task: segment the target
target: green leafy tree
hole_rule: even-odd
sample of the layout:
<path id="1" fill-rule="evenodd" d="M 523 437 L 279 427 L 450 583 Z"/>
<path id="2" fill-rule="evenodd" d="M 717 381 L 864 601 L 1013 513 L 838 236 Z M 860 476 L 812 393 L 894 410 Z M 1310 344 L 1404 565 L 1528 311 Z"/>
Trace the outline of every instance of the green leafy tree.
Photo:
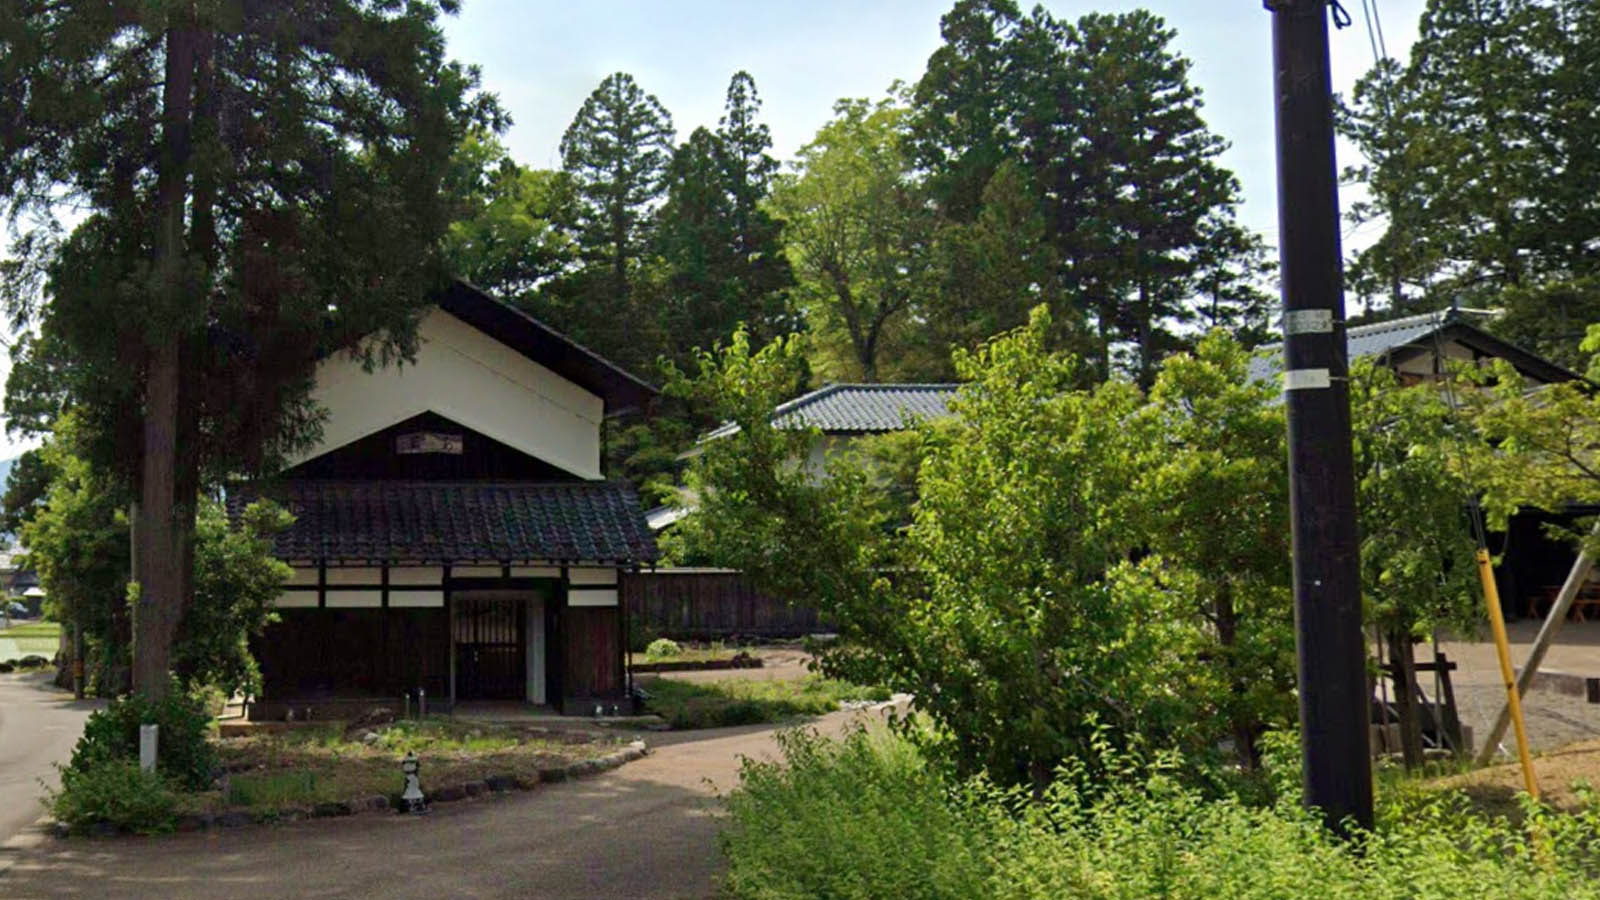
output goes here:
<path id="1" fill-rule="evenodd" d="M 492 133 L 479 129 L 468 135 L 456 153 L 445 188 L 456 200 L 455 217 L 445 237 L 445 255 L 454 273 L 508 301 L 538 312 L 540 290 L 574 269 L 579 251 L 573 234 L 577 200 L 571 178 L 564 172 L 526 168 L 515 163 Z"/>
<path id="2" fill-rule="evenodd" d="M 201 485 L 210 476 L 268 466 L 275 453 L 315 434 L 316 416 L 306 403 L 313 364 L 321 354 L 348 349 L 379 363 L 412 349 L 415 318 L 441 276 L 436 250 L 448 212 L 439 188 L 451 155 L 472 123 L 500 124 L 493 99 L 475 95 L 476 73 L 447 60 L 437 18 L 455 3 L 350 1 L 232 6 L 207 3 L 27 2 L 0 17 L 0 117 L 10 124 L 0 145 L 0 190 L 10 222 L 24 229 L 3 283 L 12 318 L 38 320 L 40 353 L 18 364 L 54 376 L 43 385 L 81 411 L 94 461 L 133 489 L 137 524 L 134 683 L 155 698 L 167 691 L 172 642 L 193 591 L 193 533 Z M 69 234 L 51 218 L 64 202 L 87 214 Z"/>
<path id="3" fill-rule="evenodd" d="M 786 236 L 799 285 L 798 292 L 825 359 L 821 367 L 828 375 L 875 381 L 894 374 L 893 363 L 901 354 L 903 335 L 922 290 L 934 222 L 903 146 L 906 109 L 893 100 L 874 102 L 860 99 L 838 101 L 834 116 L 799 153 L 795 172 L 781 179 L 774 191 L 773 204 L 787 223 Z"/>
<path id="4" fill-rule="evenodd" d="M 38 507 L 44 500 L 57 473 L 41 448 L 26 451 L 16 459 L 7 477 L 4 494 L 0 499 L 0 532 L 12 535 L 19 535 L 23 524 L 30 520 Z"/>
<path id="5" fill-rule="evenodd" d="M 1225 722 L 1242 766 L 1252 769 L 1261 764 L 1259 741 L 1266 728 L 1294 719 L 1293 692 L 1296 675 L 1291 610 L 1287 459 L 1285 422 L 1274 383 L 1249 379 L 1247 351 L 1222 332 L 1212 332 L 1192 353 L 1168 357 L 1133 425 L 1139 436 L 1130 502 L 1122 514 L 1138 524 L 1145 548 L 1155 554 L 1164 570 L 1184 573 L 1184 593 L 1189 605 L 1183 614 L 1195 624 L 1193 657 L 1207 662 L 1192 677 L 1201 684 L 1191 692 L 1196 714 Z"/>
<path id="6" fill-rule="evenodd" d="M 46 612 L 65 625 L 82 631 L 87 676 L 100 693 L 113 695 L 124 691 L 129 679 L 131 624 L 126 598 L 130 559 L 126 507 L 128 490 L 118 480 L 73 452 L 81 431 L 71 416 L 60 421 L 55 436 L 36 452 L 53 477 L 41 502 L 22 525 L 19 537 L 46 593 Z"/>
<path id="7" fill-rule="evenodd" d="M 260 690 L 260 672 L 249 649 L 249 639 L 260 635 L 275 618 L 274 605 L 293 569 L 273 557 L 273 537 L 293 523 L 291 514 L 268 501 L 256 501 L 241 511 L 238 523 L 231 523 L 222 504 L 207 500 L 197 520 L 195 596 L 182 621 L 175 644 L 174 673 L 181 685 L 217 687 L 227 697 L 237 693 L 254 694 Z"/>

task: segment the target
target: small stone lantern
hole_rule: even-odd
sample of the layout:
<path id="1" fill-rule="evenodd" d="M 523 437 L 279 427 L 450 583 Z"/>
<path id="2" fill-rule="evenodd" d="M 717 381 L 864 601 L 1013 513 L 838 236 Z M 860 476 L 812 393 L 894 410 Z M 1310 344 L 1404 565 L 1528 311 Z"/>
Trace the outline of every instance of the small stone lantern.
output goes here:
<path id="1" fill-rule="evenodd" d="M 426 801 L 420 785 L 420 763 L 414 752 L 409 752 L 402 761 L 401 768 L 405 781 L 404 788 L 401 797 L 403 812 L 421 814 L 427 811 Z"/>

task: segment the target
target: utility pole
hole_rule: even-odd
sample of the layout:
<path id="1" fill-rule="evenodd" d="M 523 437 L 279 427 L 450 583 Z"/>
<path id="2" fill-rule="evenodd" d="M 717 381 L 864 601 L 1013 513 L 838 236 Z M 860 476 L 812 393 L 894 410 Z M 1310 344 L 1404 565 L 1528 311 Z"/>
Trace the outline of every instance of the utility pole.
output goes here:
<path id="1" fill-rule="evenodd" d="M 1325 823 L 1336 832 L 1346 833 L 1345 822 L 1369 829 L 1373 821 L 1373 796 L 1369 741 L 1369 707 L 1361 613 L 1354 481 L 1328 33 L 1329 0 L 1263 0 L 1272 15 L 1284 352 L 1283 383 L 1288 420 L 1295 615 L 1305 803 L 1321 810 Z"/>

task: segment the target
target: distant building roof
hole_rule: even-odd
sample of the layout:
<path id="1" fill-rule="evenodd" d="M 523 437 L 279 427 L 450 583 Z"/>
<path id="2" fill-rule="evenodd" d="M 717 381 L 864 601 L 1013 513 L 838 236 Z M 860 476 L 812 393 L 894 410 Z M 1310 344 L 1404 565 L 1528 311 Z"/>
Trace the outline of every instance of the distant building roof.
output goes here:
<path id="1" fill-rule="evenodd" d="M 1470 316 L 1489 317 L 1491 313 L 1447 309 L 1348 328 L 1346 332 L 1347 353 L 1350 360 L 1371 357 L 1391 357 L 1404 349 L 1431 350 L 1432 341 L 1461 344 L 1483 356 L 1504 358 L 1525 375 L 1547 383 L 1578 379 L 1577 374 L 1494 336 L 1471 323 Z M 1259 347 L 1250 363 L 1251 380 L 1274 379 L 1282 369 L 1283 344 L 1276 343 Z"/>
<path id="2" fill-rule="evenodd" d="M 787 428 L 814 427 L 827 434 L 857 434 L 889 432 L 904 429 L 910 420 L 938 418 L 949 415 L 948 402 L 960 387 L 950 383 L 924 383 L 920 384 L 831 384 L 781 404 L 774 410 L 773 421 L 776 426 Z M 719 438 L 738 432 L 737 423 L 727 423 L 706 435 L 704 439 Z"/>
<path id="3" fill-rule="evenodd" d="M 627 485 L 609 482 L 366 481 L 303 481 L 236 486 L 228 492 L 228 508 L 235 517 L 255 496 L 272 496 L 296 516 L 295 522 L 275 539 L 274 555 L 281 559 L 372 563 L 403 561 L 439 563 L 486 563 L 591 562 L 628 564 L 654 561 L 658 552 L 633 489 Z"/>

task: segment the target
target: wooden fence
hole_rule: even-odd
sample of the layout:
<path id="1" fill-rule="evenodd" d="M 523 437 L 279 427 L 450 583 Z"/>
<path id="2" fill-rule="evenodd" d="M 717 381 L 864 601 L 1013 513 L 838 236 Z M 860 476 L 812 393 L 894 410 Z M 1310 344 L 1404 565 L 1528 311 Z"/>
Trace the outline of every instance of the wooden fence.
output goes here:
<path id="1" fill-rule="evenodd" d="M 736 570 L 696 568 L 670 568 L 623 575 L 621 589 L 632 629 L 646 628 L 661 636 L 684 640 L 712 640 L 735 636 L 770 638 L 791 638 L 831 630 L 814 609 L 792 605 L 757 593 L 744 575 Z"/>

